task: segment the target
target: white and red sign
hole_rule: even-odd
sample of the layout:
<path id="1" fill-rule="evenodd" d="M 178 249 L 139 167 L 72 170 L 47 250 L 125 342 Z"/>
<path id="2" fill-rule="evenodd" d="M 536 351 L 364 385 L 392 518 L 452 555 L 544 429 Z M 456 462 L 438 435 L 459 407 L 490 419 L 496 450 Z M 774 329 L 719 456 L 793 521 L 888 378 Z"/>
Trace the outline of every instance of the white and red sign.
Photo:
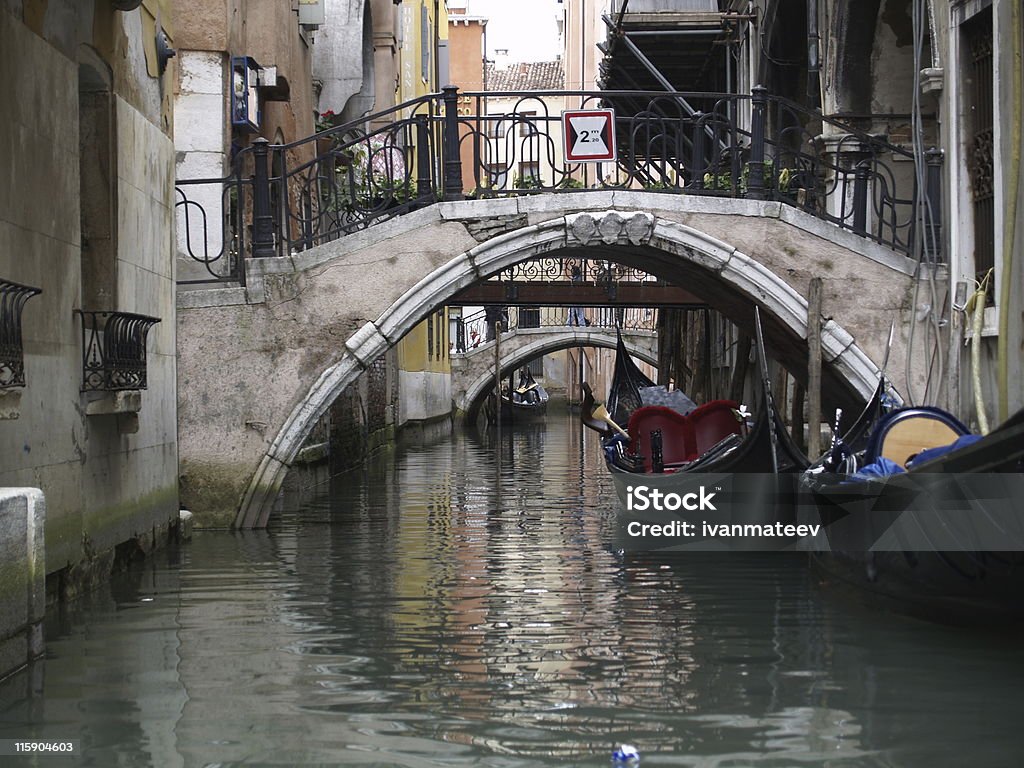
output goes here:
<path id="1" fill-rule="evenodd" d="M 566 162 L 591 162 L 615 160 L 616 154 L 614 124 L 614 111 L 610 109 L 563 111 L 562 117 L 565 157 Z"/>

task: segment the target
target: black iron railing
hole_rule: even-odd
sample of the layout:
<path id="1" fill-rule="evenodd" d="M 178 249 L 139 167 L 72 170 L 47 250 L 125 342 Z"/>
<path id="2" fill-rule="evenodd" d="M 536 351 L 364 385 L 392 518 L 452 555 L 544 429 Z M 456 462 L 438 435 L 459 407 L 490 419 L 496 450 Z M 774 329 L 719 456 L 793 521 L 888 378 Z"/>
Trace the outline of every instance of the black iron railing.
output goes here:
<path id="1" fill-rule="evenodd" d="M 253 184 L 254 148 L 246 148 L 235 157 L 233 174 L 219 178 L 180 179 L 176 182 L 176 197 L 175 208 L 178 252 L 196 265 L 196 269 L 179 276 L 178 282 L 182 284 L 218 282 L 237 282 L 244 285 L 243 258 L 251 254 L 249 250 L 252 210 L 251 201 Z"/>
<path id="2" fill-rule="evenodd" d="M 490 278 L 499 281 L 563 281 L 600 286 L 625 281 L 636 282 L 653 281 L 657 279 L 654 275 L 642 270 L 625 266 L 609 260 L 580 257 L 570 258 L 551 258 L 529 259 L 510 266 Z"/>
<path id="3" fill-rule="evenodd" d="M 146 342 L 150 327 L 162 321 L 158 318 L 133 313 L 75 310 L 82 322 L 83 366 L 83 380 L 82 391 L 105 391 L 138 390 L 147 388 Z"/>
<path id="4" fill-rule="evenodd" d="M 23 350 L 22 331 L 22 315 L 24 307 L 29 299 L 41 293 L 40 289 L 0 279 L 0 390 L 22 387 L 26 385 Z"/>
<path id="5" fill-rule="evenodd" d="M 621 329 L 626 332 L 657 332 L 658 309 L 649 307 L 540 307 L 512 306 L 500 309 L 503 333 L 514 332 L 521 330 L 544 329 L 561 330 L 574 327 L 585 327 L 597 330 Z M 465 353 L 493 339 L 493 330 L 490 325 L 495 313 L 485 308 L 455 319 L 455 337 L 452 341 L 452 352 Z"/>
<path id="6" fill-rule="evenodd" d="M 937 184 L 917 191 L 913 152 L 756 87 L 751 95 L 625 91 L 554 91 L 530 93 L 468 92 L 449 88 L 290 144 L 273 146 L 260 139 L 234 157 L 230 174 L 220 179 L 178 180 L 179 249 L 207 271 L 182 281 L 243 280 L 243 258 L 292 254 L 439 200 L 612 189 L 630 189 L 781 201 L 904 253 L 915 253 L 914 213 L 920 194 L 939 195 Z M 600 163 L 573 163 L 564 161 L 561 110 L 594 107 L 615 110 L 616 160 Z M 942 210 L 938 200 L 929 199 L 931 212 Z M 937 232 L 941 222 L 931 220 L 928 230 Z"/>

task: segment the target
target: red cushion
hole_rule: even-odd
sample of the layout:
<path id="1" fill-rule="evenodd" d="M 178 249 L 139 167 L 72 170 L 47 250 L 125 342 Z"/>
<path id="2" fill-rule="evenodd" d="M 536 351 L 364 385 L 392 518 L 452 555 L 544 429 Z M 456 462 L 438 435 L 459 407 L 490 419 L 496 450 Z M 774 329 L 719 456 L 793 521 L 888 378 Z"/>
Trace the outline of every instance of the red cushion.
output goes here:
<path id="1" fill-rule="evenodd" d="M 662 433 L 662 451 L 664 463 L 669 464 L 691 461 L 696 457 L 693 428 L 688 418 L 674 410 L 663 406 L 645 406 L 634 411 L 629 420 L 628 431 L 631 437 L 631 450 L 644 456 L 646 471 L 651 472 L 651 461 L 650 432 L 660 429 Z"/>
<path id="2" fill-rule="evenodd" d="M 688 418 L 692 425 L 696 443 L 696 455 L 700 455 L 731 434 L 742 435 L 742 423 L 736 416 L 734 411 L 739 408 L 739 404 L 729 400 L 715 400 L 701 405 L 689 414 Z"/>
<path id="3" fill-rule="evenodd" d="M 651 472 L 651 450 L 650 435 L 652 431 L 660 429 L 662 433 L 662 452 L 665 465 L 679 464 L 692 461 L 730 434 L 742 434 L 742 425 L 733 411 L 739 407 L 734 401 L 716 400 L 702 405 L 686 416 L 664 406 L 645 406 L 634 411 L 629 420 L 628 432 L 631 437 L 631 450 L 643 456 L 646 471 Z"/>

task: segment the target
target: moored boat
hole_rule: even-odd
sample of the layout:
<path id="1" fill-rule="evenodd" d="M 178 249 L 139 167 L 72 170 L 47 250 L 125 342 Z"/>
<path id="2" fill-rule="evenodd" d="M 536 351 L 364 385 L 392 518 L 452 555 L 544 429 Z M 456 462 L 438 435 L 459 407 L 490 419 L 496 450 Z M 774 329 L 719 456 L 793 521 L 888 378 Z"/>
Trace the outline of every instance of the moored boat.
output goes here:
<path id="1" fill-rule="evenodd" d="M 1024 517 L 1017 510 L 1024 482 L 1024 410 L 986 436 L 970 435 L 966 427 L 951 414 L 930 406 L 887 410 L 881 405 L 881 385 L 864 415 L 828 452 L 805 472 L 801 480 L 800 523 L 820 523 L 822 532 L 810 548 L 815 565 L 830 579 L 853 586 L 903 612 L 954 623 L 1024 620 Z"/>
<path id="2" fill-rule="evenodd" d="M 584 424 L 601 433 L 606 462 L 612 473 L 655 474 L 660 475 L 687 472 L 716 473 L 720 472 L 777 473 L 800 472 L 808 466 L 808 459 L 791 438 L 774 406 L 765 375 L 764 394 L 753 422 L 744 406 L 729 400 L 715 400 L 698 406 L 682 393 L 656 386 L 632 361 L 619 335 L 616 362 L 607 407 L 598 403 L 590 386 L 584 382 L 582 412 Z"/>

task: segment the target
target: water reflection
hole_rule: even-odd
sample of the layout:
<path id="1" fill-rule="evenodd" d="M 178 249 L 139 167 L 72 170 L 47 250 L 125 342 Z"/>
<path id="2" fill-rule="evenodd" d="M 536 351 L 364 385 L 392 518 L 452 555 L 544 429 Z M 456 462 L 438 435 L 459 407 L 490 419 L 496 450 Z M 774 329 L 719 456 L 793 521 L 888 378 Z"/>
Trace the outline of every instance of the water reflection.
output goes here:
<path id="1" fill-rule="evenodd" d="M 640 746 L 644 765 L 723 766 L 938 766 L 964 754 L 980 765 L 1012 765 L 1023 751 L 1016 680 L 1022 667 L 1017 640 L 958 632 L 847 606 L 820 594 L 802 558 L 775 554 L 625 554 L 612 548 L 615 496 L 597 450 L 572 419 L 550 415 L 547 423 L 476 439 L 465 436 L 370 463 L 357 473 L 336 477 L 320 497 L 282 516 L 270 533 L 207 533 L 116 581 L 109 590 L 48 618 L 49 654 L 45 663 L 0 684 L 0 738 L 78 738 L 90 765 L 362 764 L 420 766 L 607 765 L 611 748 L 622 740 Z"/>

